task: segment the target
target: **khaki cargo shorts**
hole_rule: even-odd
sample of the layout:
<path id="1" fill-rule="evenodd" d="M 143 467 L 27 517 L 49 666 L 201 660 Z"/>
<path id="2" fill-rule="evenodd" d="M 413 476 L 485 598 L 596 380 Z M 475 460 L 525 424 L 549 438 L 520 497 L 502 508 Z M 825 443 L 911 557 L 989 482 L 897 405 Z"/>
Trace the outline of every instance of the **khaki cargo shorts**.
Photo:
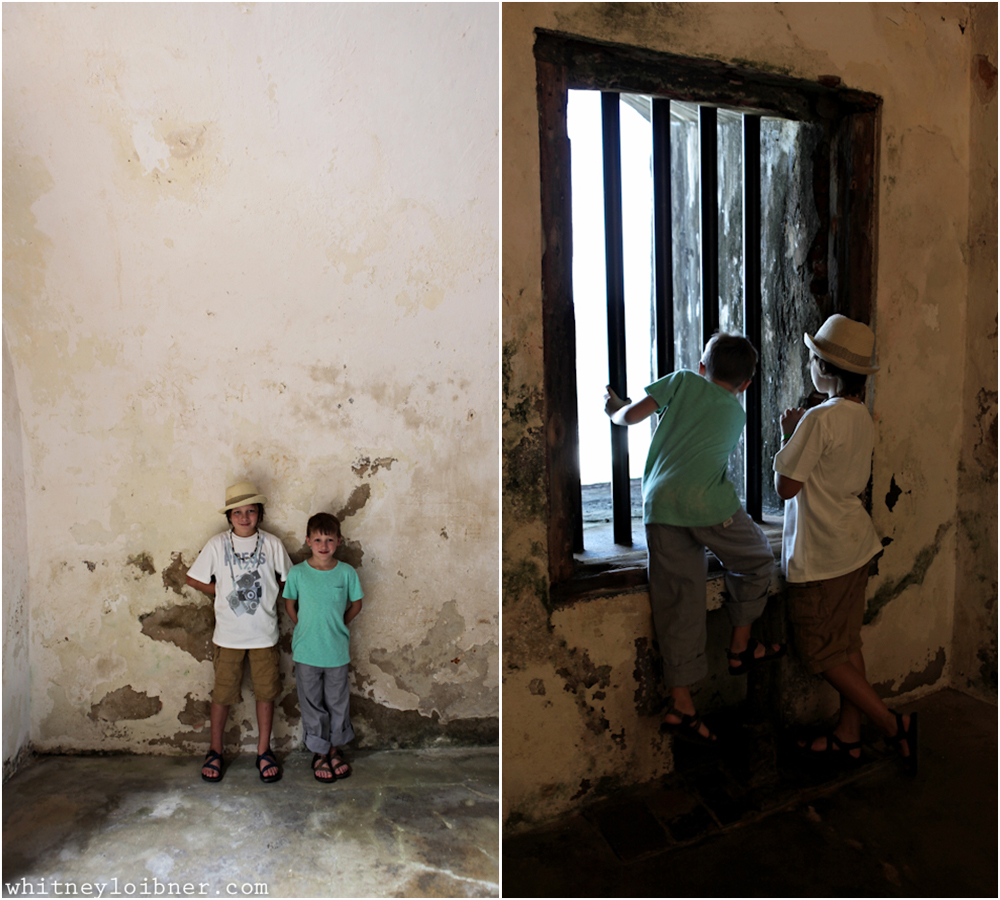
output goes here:
<path id="1" fill-rule="evenodd" d="M 797 651 L 811 673 L 818 674 L 848 661 L 849 655 L 862 649 L 861 630 L 865 606 L 865 597 L 869 566 L 866 562 L 862 567 L 852 572 L 835 578 L 805 583 L 789 583 L 787 594 L 790 618 L 795 630 Z"/>
<path id="2" fill-rule="evenodd" d="M 213 644 L 213 659 L 215 674 L 215 685 L 212 694 L 212 702 L 228 707 L 242 699 L 240 687 L 243 679 L 244 658 L 248 655 L 255 699 L 259 702 L 272 702 L 280 695 L 279 651 L 277 646 L 255 649 L 237 649 L 220 647 Z"/>

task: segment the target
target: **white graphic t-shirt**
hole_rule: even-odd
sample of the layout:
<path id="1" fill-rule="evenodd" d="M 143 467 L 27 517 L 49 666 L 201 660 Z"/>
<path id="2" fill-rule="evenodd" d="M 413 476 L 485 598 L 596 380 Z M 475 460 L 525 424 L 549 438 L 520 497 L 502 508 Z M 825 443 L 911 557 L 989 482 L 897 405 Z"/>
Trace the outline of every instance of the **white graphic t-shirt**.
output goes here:
<path id="1" fill-rule="evenodd" d="M 216 582 L 215 607 L 216 624 L 213 641 L 217 646 L 238 649 L 264 648 L 274 646 L 279 638 L 276 608 L 280 581 L 284 582 L 292 565 L 291 561 L 281 542 L 274 536 L 258 529 L 257 533 L 249 537 L 238 537 L 231 531 L 220 533 L 209 540 L 187 573 L 192 579 L 208 584 L 214 575 Z"/>

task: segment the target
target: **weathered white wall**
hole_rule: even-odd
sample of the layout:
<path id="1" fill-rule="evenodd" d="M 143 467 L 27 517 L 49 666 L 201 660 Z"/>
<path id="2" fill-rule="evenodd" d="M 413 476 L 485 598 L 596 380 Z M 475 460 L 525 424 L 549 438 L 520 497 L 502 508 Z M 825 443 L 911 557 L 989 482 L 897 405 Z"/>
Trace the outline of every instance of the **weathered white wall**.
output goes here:
<path id="1" fill-rule="evenodd" d="M 882 96 L 877 283 L 873 320 L 882 370 L 873 382 L 877 440 L 873 473 L 874 521 L 880 536 L 891 540 L 869 587 L 870 624 L 864 631 L 869 679 L 895 704 L 944 684 L 966 685 L 956 657 L 985 657 L 973 676 L 982 690 L 996 692 L 996 581 L 959 577 L 958 536 L 985 555 L 981 570 L 996 569 L 996 239 L 986 234 L 970 268 L 971 243 L 979 239 L 973 221 L 996 224 L 996 6 L 986 4 L 893 4 L 505 3 L 503 7 L 503 451 L 507 490 L 504 497 L 504 817 L 510 829 L 548 818 L 615 785 L 651 779 L 671 769 L 670 745 L 657 735 L 657 716 L 643 709 L 652 630 L 645 593 L 605 598 L 548 611 L 544 401 L 541 346 L 541 256 L 538 113 L 533 45 L 535 27 L 694 57 L 710 58 L 811 80 L 836 75 L 843 84 Z M 959 487 L 963 442 L 979 467 L 963 490 L 978 518 L 962 514 Z M 956 581 L 977 591 L 965 617 L 956 616 Z M 800 697 L 800 709 L 817 712 L 834 701 L 815 688 L 816 697 Z M 708 683 L 700 699 L 703 709 L 729 702 Z M 972 499 L 992 483 L 994 501 Z M 712 636 L 721 659 L 723 634 Z M 976 219 L 969 197 L 983 208 Z M 976 318 L 968 311 L 975 291 Z"/>
<path id="2" fill-rule="evenodd" d="M 2 561 L 3 653 L 2 685 L 3 771 L 4 780 L 14 771 L 21 753 L 30 747 L 29 612 L 27 554 L 27 528 L 25 508 L 24 475 L 21 442 L 21 418 L 12 366 L 5 335 L 3 345 L 3 429 L 2 433 L 3 547 Z"/>
<path id="3" fill-rule="evenodd" d="M 207 741 L 209 599 L 183 587 L 184 572 L 208 537 L 226 526 L 219 509 L 227 483 L 252 479 L 269 498 L 265 526 L 300 560 L 307 516 L 319 510 L 343 513 L 348 559 L 358 566 L 367 601 L 353 631 L 355 717 L 361 744 L 495 737 L 498 717 L 497 478 L 498 14 L 491 5 L 243 4 L 8 4 L 3 8 L 4 320 L 22 414 L 30 597 L 32 740 L 37 749 L 190 750 Z M 288 653 L 275 731 L 278 749 L 294 744 L 299 725 Z M 247 685 L 227 739 L 247 743 L 254 733 L 252 693 Z"/>

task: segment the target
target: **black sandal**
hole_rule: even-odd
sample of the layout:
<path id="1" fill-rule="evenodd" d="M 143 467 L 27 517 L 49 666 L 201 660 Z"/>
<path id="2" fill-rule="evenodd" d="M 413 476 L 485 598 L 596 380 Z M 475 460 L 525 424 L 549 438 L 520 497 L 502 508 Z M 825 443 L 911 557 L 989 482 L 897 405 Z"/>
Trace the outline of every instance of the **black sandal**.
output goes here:
<path id="1" fill-rule="evenodd" d="M 739 660 L 742 665 L 734 666 L 731 661 L 728 668 L 730 676 L 741 676 L 760 664 L 772 661 L 784 656 L 787 650 L 787 645 L 781 644 L 778 650 L 766 645 L 762 645 L 755 639 L 751 637 L 745 650 L 739 653 L 727 651 L 727 657 L 731 660 Z M 757 646 L 765 646 L 765 653 L 759 657 L 754 655 Z"/>
<path id="2" fill-rule="evenodd" d="M 257 755 L 256 759 L 256 763 L 261 781 L 268 783 L 272 783 L 280 780 L 281 776 L 280 768 L 276 774 L 269 776 L 264 776 L 264 770 L 271 767 L 278 768 L 277 762 L 271 749 L 269 748 L 262 754 Z M 267 764 L 262 769 L 261 764 L 262 759 Z"/>
<path id="3" fill-rule="evenodd" d="M 351 775 L 352 771 L 349 765 L 338 754 L 331 752 L 329 759 L 331 767 L 331 769 L 336 779 L 346 779 Z M 347 771 L 339 774 L 335 770 L 341 766 L 346 767 Z"/>
<path id="4" fill-rule="evenodd" d="M 823 750 L 814 750 L 811 745 L 812 741 L 797 745 L 804 754 L 806 759 L 825 764 L 835 764 L 847 767 L 854 767 L 862 764 L 862 758 L 860 754 L 856 757 L 851 754 L 851 750 L 860 750 L 862 746 L 861 741 L 851 742 L 843 742 L 831 732 L 824 735 L 828 744 Z"/>
<path id="5" fill-rule="evenodd" d="M 329 755 L 323 755 L 318 753 L 314 753 L 312 763 L 312 768 L 315 780 L 325 784 L 332 784 L 338 777 L 334 771 L 330 761 Z M 329 773 L 330 777 L 321 777 L 320 772 L 325 773 Z"/>
<path id="6" fill-rule="evenodd" d="M 223 774 L 223 756 L 211 748 L 206 755 L 202 768 L 203 770 L 207 768 L 216 773 L 212 776 L 206 775 L 204 771 L 201 772 L 201 776 L 204 781 L 211 783 L 216 783 L 222 780 Z"/>
<path id="7" fill-rule="evenodd" d="M 684 741 L 704 747 L 717 747 L 717 736 L 709 730 L 708 736 L 704 736 L 700 732 L 701 725 L 704 724 L 700 716 L 686 714 L 676 709 L 675 700 L 671 695 L 664 715 L 676 715 L 682 720 L 678 723 L 662 722 L 659 729 L 661 734 L 670 734 Z"/>
<path id="8" fill-rule="evenodd" d="M 897 725 L 897 734 L 891 737 L 887 736 L 886 740 L 899 751 L 902 742 L 906 741 L 909 752 L 909 756 L 901 756 L 904 771 L 912 775 L 916 775 L 918 764 L 918 740 L 917 713 L 910 713 L 910 725 L 908 729 L 904 728 L 902 715 L 893 711 Z"/>

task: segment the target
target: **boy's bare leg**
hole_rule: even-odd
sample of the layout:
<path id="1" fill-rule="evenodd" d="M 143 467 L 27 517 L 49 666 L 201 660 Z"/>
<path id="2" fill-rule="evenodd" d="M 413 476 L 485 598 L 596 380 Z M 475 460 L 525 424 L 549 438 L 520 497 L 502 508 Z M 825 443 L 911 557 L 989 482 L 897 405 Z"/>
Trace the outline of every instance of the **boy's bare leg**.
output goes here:
<path id="1" fill-rule="evenodd" d="M 688 685 L 668 689 L 674 701 L 674 709 L 678 712 L 688 715 L 695 715 L 696 711 Z M 682 720 L 679 715 L 672 712 L 666 715 L 664 720 L 672 724 L 680 724 Z M 698 729 L 698 734 L 706 738 L 711 738 L 711 732 L 705 724 L 701 722 Z"/>
<path id="2" fill-rule="evenodd" d="M 211 738 L 210 749 L 222 755 L 223 751 L 223 735 L 230 708 L 228 705 L 222 705 L 212 701 L 210 709 L 210 724 Z M 201 774 L 207 774 L 207 778 L 214 779 L 217 770 L 213 767 L 204 766 Z"/>
<path id="3" fill-rule="evenodd" d="M 856 711 L 858 725 L 855 740 L 860 736 L 860 718 L 863 714 L 887 737 L 896 737 L 898 727 L 894 713 L 888 709 L 866 679 L 864 663 L 862 657 L 859 665 L 855 658 L 862 656 L 859 652 L 850 656 L 849 661 L 822 672 L 823 676 Z M 909 746 L 904 740 L 898 747 L 903 757 L 909 756 Z M 909 730 L 911 718 L 907 715 L 903 715 L 903 728 Z"/>
<path id="4" fill-rule="evenodd" d="M 729 650 L 733 653 L 743 653 L 747 648 L 751 634 L 751 625 L 734 626 Z M 754 657 L 759 658 L 766 654 L 767 647 L 759 642 L 754 652 Z M 743 663 L 738 660 L 730 660 L 730 665 L 737 669 Z M 771 647 L 772 652 L 776 652 L 780 650 L 780 644 L 772 644 Z"/>
<path id="5" fill-rule="evenodd" d="M 270 741 L 274 711 L 274 701 L 265 702 L 256 701 L 256 711 L 258 727 L 258 743 L 257 754 L 262 756 L 270 747 Z M 279 773 L 276 765 L 266 765 L 260 772 L 265 777 L 271 777 Z"/>

